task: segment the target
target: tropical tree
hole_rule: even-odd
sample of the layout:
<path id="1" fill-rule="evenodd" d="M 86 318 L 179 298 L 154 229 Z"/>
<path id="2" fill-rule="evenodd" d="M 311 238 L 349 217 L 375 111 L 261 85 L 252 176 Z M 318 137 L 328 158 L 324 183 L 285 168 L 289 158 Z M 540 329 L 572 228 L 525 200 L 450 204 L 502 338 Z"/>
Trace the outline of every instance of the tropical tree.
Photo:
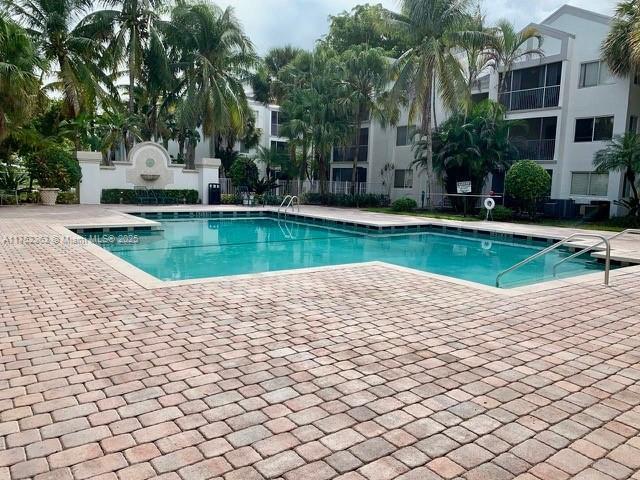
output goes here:
<path id="1" fill-rule="evenodd" d="M 625 75 L 636 72 L 640 67 L 640 0 L 624 0 L 617 5 L 615 15 L 611 23 L 609 33 L 602 46 L 602 57 L 607 63 L 612 73 L 619 75 Z"/>
<path id="2" fill-rule="evenodd" d="M 409 122 L 419 116 L 421 121 L 420 127 L 424 148 L 424 161 L 429 184 L 429 193 L 432 193 L 433 173 L 432 115 L 436 88 L 444 106 L 454 111 L 464 85 L 464 79 L 461 65 L 457 56 L 457 50 L 463 39 L 478 34 L 462 30 L 468 18 L 469 0 L 402 0 L 400 14 L 389 12 L 391 28 L 407 38 L 410 46 L 399 58 L 395 65 L 395 82 L 392 89 L 392 97 L 399 101 L 405 94 L 409 99 Z"/>
<path id="3" fill-rule="evenodd" d="M 110 78 L 104 71 L 99 61 L 104 55 L 104 40 L 109 36 L 109 25 L 98 22 L 93 22 L 93 18 L 87 15 L 93 5 L 92 0 L 4 0 L 8 10 L 25 26 L 37 45 L 43 62 L 42 69 L 53 80 L 44 88 L 62 92 L 65 109 L 64 114 L 69 118 L 75 118 L 83 111 L 93 111 L 96 97 L 106 97 L 107 93 L 117 95 Z"/>
<path id="4" fill-rule="evenodd" d="M 640 199 L 637 185 L 638 175 L 640 172 L 640 135 L 630 132 L 613 138 L 605 148 L 600 150 L 595 154 L 593 163 L 597 173 L 622 172 L 625 180 L 628 184 L 632 193 L 632 197 L 627 200 L 621 200 L 616 203 L 628 208 L 628 214 L 637 216 L 640 215 Z"/>
<path id="5" fill-rule="evenodd" d="M 215 156 L 216 131 L 243 130 L 249 111 L 243 83 L 249 79 L 251 67 L 255 65 L 257 59 L 251 42 L 244 32 L 231 7 L 224 9 L 209 3 L 190 3 L 180 0 L 171 12 L 171 20 L 167 35 L 169 40 L 179 53 L 179 63 L 183 76 L 179 93 L 184 97 L 184 101 L 198 107 L 203 131 L 209 138 L 209 154 Z"/>
<path id="6" fill-rule="evenodd" d="M 434 156 L 433 161 L 434 169 L 444 180 L 447 192 L 453 194 L 457 193 L 456 183 L 460 181 L 471 181 L 473 194 L 481 194 L 487 177 L 490 173 L 507 170 L 517 155 L 517 151 L 509 139 L 509 130 L 515 123 L 504 119 L 504 107 L 497 103 L 488 100 L 472 107 L 470 113 L 460 112 L 455 113 L 441 125 L 434 135 Z M 420 168 L 425 168 L 427 164 L 425 138 L 414 144 L 414 165 Z M 459 206 L 464 202 L 453 200 L 454 205 Z"/>
<path id="7" fill-rule="evenodd" d="M 500 20 L 490 36 L 486 53 L 489 58 L 490 63 L 495 70 L 501 72 L 501 78 L 499 88 L 500 92 L 505 91 L 509 77 L 515 63 L 519 60 L 533 56 L 541 57 L 545 55 L 541 47 L 543 38 L 539 31 L 533 27 L 527 27 L 520 31 L 516 30 L 513 24 L 507 20 Z M 530 42 L 533 42 L 533 47 L 529 47 Z"/>
<path id="8" fill-rule="evenodd" d="M 0 13 L 0 142 L 28 120 L 38 97 L 40 82 L 34 71 L 39 64 L 35 47 L 24 29 Z"/>
<path id="9" fill-rule="evenodd" d="M 360 151 L 360 144 L 359 137 L 363 122 L 373 119 L 377 120 L 382 126 L 386 126 L 389 119 L 393 124 L 398 118 L 398 107 L 392 108 L 383 102 L 384 92 L 388 83 L 390 67 L 382 49 L 376 48 L 362 48 L 356 47 L 343 52 L 339 59 L 339 77 L 341 97 L 339 101 L 352 115 L 355 148 L 352 171 L 352 181 L 354 185 L 357 180 L 357 168 Z"/>
<path id="10" fill-rule="evenodd" d="M 480 76 L 487 71 L 491 64 L 491 58 L 487 53 L 487 47 L 490 41 L 493 31 L 485 25 L 485 17 L 479 9 L 474 14 L 469 16 L 464 29 L 471 32 L 475 32 L 475 34 L 466 36 L 461 39 L 460 47 L 464 55 L 466 95 L 462 99 L 463 108 L 468 112 L 471 107 L 471 92 L 476 86 Z"/>

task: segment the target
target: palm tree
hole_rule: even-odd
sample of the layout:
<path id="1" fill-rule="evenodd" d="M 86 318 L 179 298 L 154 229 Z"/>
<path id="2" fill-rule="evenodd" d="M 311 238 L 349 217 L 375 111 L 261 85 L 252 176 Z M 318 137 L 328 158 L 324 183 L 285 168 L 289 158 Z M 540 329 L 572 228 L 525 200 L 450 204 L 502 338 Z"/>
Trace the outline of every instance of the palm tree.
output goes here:
<path id="1" fill-rule="evenodd" d="M 25 30 L 12 21 L 6 18 L 0 12 L 0 142 L 27 120 L 38 96 L 40 84 L 38 79 L 34 72 L 39 63 L 35 48 Z"/>
<path id="2" fill-rule="evenodd" d="M 479 77 L 491 66 L 491 59 L 487 53 L 487 48 L 491 39 L 492 30 L 485 26 L 485 18 L 481 11 L 477 10 L 474 14 L 469 17 L 464 28 L 469 31 L 477 32 L 477 35 L 468 36 L 463 38 L 460 46 L 464 54 L 466 69 L 465 75 L 466 95 L 463 99 L 463 107 L 468 113 L 471 108 L 471 93 L 477 84 Z"/>
<path id="3" fill-rule="evenodd" d="M 98 22 L 93 23 L 87 14 L 93 6 L 92 0 L 4 0 L 9 10 L 22 23 L 38 45 L 43 62 L 42 69 L 54 80 L 44 88 L 62 91 L 66 113 L 69 118 L 76 118 L 81 111 L 91 110 L 96 97 L 108 95 L 104 88 L 109 89 L 111 94 L 115 95 L 110 78 L 105 74 L 98 62 L 104 51 L 103 44 L 109 32 L 109 26 Z"/>
<path id="4" fill-rule="evenodd" d="M 500 20 L 495 28 L 493 33 L 489 38 L 487 53 L 490 63 L 495 70 L 502 72 L 499 90 L 500 93 L 506 89 L 509 74 L 512 70 L 515 63 L 523 59 L 533 56 L 543 57 L 544 53 L 541 47 L 543 38 L 539 31 L 532 27 L 528 27 L 520 31 L 516 30 L 512 23 L 507 20 Z M 535 43 L 533 47 L 527 47 L 531 40 Z"/>
<path id="5" fill-rule="evenodd" d="M 359 139 L 363 121 L 375 119 L 386 127 L 389 113 L 393 122 L 397 117 L 397 106 L 395 116 L 381 101 L 389 79 L 389 64 L 381 48 L 356 48 L 345 50 L 341 56 L 339 65 L 341 69 L 339 73 L 341 90 L 341 97 L 339 102 L 352 114 L 355 140 L 354 142 L 355 148 L 352 171 L 352 182 L 355 186 L 357 179 L 357 168 L 360 150 L 360 143 Z"/>
<path id="6" fill-rule="evenodd" d="M 636 184 L 638 172 L 640 174 L 640 135 L 630 132 L 620 136 L 617 136 L 609 142 L 606 148 L 596 152 L 593 163 L 597 173 L 622 172 L 631 189 L 633 196 L 630 200 L 616 202 L 626 207 L 629 211 L 629 215 L 640 215 L 640 198 Z"/>
<path id="7" fill-rule="evenodd" d="M 411 47 L 400 56 L 395 65 L 395 82 L 392 89 L 393 96 L 398 100 L 405 94 L 410 98 L 409 120 L 413 121 L 419 114 L 421 121 L 420 132 L 425 142 L 425 166 L 428 178 L 430 196 L 432 192 L 433 173 L 432 117 L 434 96 L 437 89 L 445 107 L 451 110 L 455 109 L 464 84 L 462 68 L 456 54 L 463 39 L 473 36 L 478 36 L 478 32 L 467 32 L 462 29 L 468 18 L 469 0 L 403 0 L 400 14 L 389 12 L 391 27 L 407 37 Z"/>
<path id="8" fill-rule="evenodd" d="M 171 44 L 180 52 L 179 67 L 183 73 L 180 89 L 186 101 L 199 107 L 203 131 L 209 138 L 209 154 L 215 156 L 216 131 L 232 129 L 239 132 L 244 128 L 249 111 L 243 84 L 250 77 L 250 68 L 256 63 L 257 59 L 252 43 L 244 33 L 230 6 L 224 10 L 211 3 L 190 3 L 180 0 L 171 12 L 171 20 L 167 35 Z"/>
<path id="9" fill-rule="evenodd" d="M 640 0 L 625 0 L 618 4 L 608 35 L 602 46 L 602 57 L 606 61 L 611 72 L 618 75 L 625 75 L 633 73 L 640 68 Z"/>

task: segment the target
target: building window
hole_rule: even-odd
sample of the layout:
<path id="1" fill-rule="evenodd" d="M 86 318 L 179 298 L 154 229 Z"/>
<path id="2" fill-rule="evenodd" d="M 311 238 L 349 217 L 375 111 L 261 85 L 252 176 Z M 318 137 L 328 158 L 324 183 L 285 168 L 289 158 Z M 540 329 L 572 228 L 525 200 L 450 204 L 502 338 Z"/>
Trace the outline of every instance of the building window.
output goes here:
<path id="1" fill-rule="evenodd" d="M 403 189 L 408 189 L 413 187 L 413 170 L 409 169 L 396 169 L 394 173 L 394 188 Z"/>
<path id="2" fill-rule="evenodd" d="M 580 142 L 607 141 L 613 139 L 613 134 L 614 116 L 606 116 L 604 117 L 597 117 L 577 119 L 576 122 L 574 142 Z"/>
<path id="3" fill-rule="evenodd" d="M 343 147 L 334 146 L 333 151 L 333 162 L 352 162 L 357 152 L 358 156 L 358 162 L 368 162 L 368 153 L 369 131 L 368 127 L 361 128 L 358 140 L 359 144 L 358 148 L 354 145 Z"/>
<path id="4" fill-rule="evenodd" d="M 280 112 L 276 111 L 271 111 L 271 136 L 280 136 L 279 134 L 280 118 Z"/>
<path id="5" fill-rule="evenodd" d="M 609 175 L 590 172 L 572 172 L 571 186 L 570 195 L 585 196 L 594 196 L 603 197 L 607 196 Z"/>
<path id="6" fill-rule="evenodd" d="M 271 150 L 276 152 L 279 154 L 288 155 L 289 153 L 288 146 L 288 142 L 282 141 L 271 141 L 270 144 L 270 148 Z"/>
<path id="7" fill-rule="evenodd" d="M 631 133 L 638 133 L 638 116 L 631 115 L 629 120 L 629 124 L 628 131 Z"/>
<path id="8" fill-rule="evenodd" d="M 396 146 L 406 146 L 411 144 L 415 133 L 415 126 L 397 126 Z"/>
<path id="9" fill-rule="evenodd" d="M 590 62 L 581 64 L 579 87 L 582 88 L 592 87 L 600 85 L 605 85 L 614 83 L 614 80 L 605 62 L 599 61 Z"/>

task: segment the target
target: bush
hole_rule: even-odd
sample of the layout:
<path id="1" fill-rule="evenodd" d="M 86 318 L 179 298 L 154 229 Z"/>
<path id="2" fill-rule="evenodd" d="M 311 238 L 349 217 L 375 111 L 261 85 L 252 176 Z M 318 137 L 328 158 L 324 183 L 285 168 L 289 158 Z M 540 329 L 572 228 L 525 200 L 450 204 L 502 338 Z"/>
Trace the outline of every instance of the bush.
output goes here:
<path id="1" fill-rule="evenodd" d="M 496 205 L 494 209 L 491 211 L 490 218 L 496 221 L 502 221 L 507 222 L 512 220 L 514 213 L 512 209 L 505 207 L 501 205 Z M 480 214 L 478 215 L 480 219 L 484 220 L 487 216 L 487 210 L 484 208 L 482 208 Z"/>
<path id="2" fill-rule="evenodd" d="M 536 202 L 541 199 L 549 195 L 551 184 L 551 177 L 542 166 L 531 160 L 523 160 L 515 163 L 508 171 L 505 180 L 505 190 L 514 199 L 521 209 L 527 211 L 532 218 L 535 216 Z"/>
<path id="3" fill-rule="evenodd" d="M 76 192 L 74 191 L 67 191 L 65 192 L 59 192 L 56 202 L 59 204 L 78 204 L 79 202 L 78 196 Z"/>
<path id="4" fill-rule="evenodd" d="M 37 152 L 32 155 L 28 162 L 28 168 L 32 176 L 42 188 L 57 188 L 64 191 L 77 186 L 81 178 L 81 169 L 77 160 L 74 156 L 64 145 L 52 144 Z"/>
<path id="5" fill-rule="evenodd" d="M 229 178 L 231 178 L 233 185 L 240 187 L 245 186 L 252 188 L 258 181 L 259 174 L 257 166 L 254 160 L 248 157 L 242 156 L 238 156 L 234 161 L 229 170 Z"/>
<path id="6" fill-rule="evenodd" d="M 182 204 L 184 199 L 189 204 L 197 204 L 199 196 L 197 190 L 183 189 L 170 189 L 168 190 L 149 190 L 149 192 L 159 198 L 164 198 L 169 203 Z M 135 189 L 103 189 L 101 195 L 101 204 L 119 204 L 121 200 L 123 204 L 137 204 Z"/>
<path id="7" fill-rule="evenodd" d="M 279 206 L 283 200 L 282 196 L 275 195 L 268 193 L 266 194 L 255 194 L 254 200 L 256 205 L 274 205 Z"/>
<path id="8" fill-rule="evenodd" d="M 241 196 L 233 194 L 222 194 L 221 197 L 221 204 L 228 205 L 242 204 L 242 200 Z"/>
<path id="9" fill-rule="evenodd" d="M 358 194 L 354 195 L 338 194 L 333 194 L 307 193 L 302 196 L 302 203 L 313 205 L 322 205 L 344 207 L 352 207 L 366 208 L 385 207 L 389 205 L 389 198 L 387 195 L 373 194 Z"/>
<path id="10" fill-rule="evenodd" d="M 391 208 L 394 212 L 411 212 L 417 208 L 417 202 L 410 198 L 401 198 L 396 200 L 392 203 Z"/>

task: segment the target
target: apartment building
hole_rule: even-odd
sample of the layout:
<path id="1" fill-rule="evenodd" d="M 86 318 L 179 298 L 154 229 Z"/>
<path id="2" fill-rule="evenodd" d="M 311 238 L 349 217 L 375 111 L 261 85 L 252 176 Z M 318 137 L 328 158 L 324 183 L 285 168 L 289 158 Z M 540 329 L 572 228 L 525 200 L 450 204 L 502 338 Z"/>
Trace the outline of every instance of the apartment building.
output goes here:
<path id="1" fill-rule="evenodd" d="M 543 36 L 544 57 L 528 59 L 518 63 L 505 79 L 506 91 L 498 92 L 502 73 L 490 72 L 481 79 L 474 93 L 474 99 L 490 98 L 505 104 L 509 119 L 519 119 L 525 127 L 511 133 L 519 138 L 518 145 L 521 159 L 535 159 L 548 170 L 552 178 L 552 199 L 573 199 L 579 205 L 616 200 L 629 194 L 621 173 L 595 174 L 592 163 L 594 154 L 605 146 L 608 140 L 629 130 L 637 131 L 640 112 L 640 93 L 639 78 L 622 78 L 611 75 L 604 63 L 600 61 L 600 47 L 609 30 L 610 17 L 565 5 L 539 24 L 532 24 Z M 423 191 L 428 188 L 425 174 L 412 168 L 413 153 L 407 132 L 411 129 L 405 111 L 397 127 L 383 128 L 374 122 L 363 127 L 360 137 L 362 147 L 358 165 L 358 178 L 371 184 L 392 183 L 390 193 L 393 198 L 409 195 L 420 203 Z M 332 180 L 350 180 L 353 155 L 348 149 L 347 156 L 334 154 L 331 171 Z M 496 174 L 486 188 L 501 193 L 504 188 L 504 174 Z M 443 121 L 447 115 L 437 104 L 435 110 L 436 121 Z M 389 174 L 388 164 L 393 166 L 393 173 Z M 617 213 L 617 207 L 612 205 L 612 213 Z"/>

